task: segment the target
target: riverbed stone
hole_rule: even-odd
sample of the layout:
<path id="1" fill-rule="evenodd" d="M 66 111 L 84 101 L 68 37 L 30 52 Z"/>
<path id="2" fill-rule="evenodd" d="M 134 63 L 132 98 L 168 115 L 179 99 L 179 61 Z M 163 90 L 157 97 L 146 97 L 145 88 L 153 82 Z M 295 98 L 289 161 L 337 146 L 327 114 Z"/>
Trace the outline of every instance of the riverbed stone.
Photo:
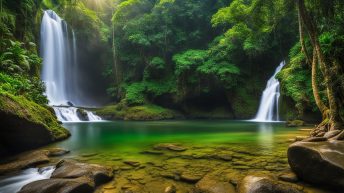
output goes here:
<path id="1" fill-rule="evenodd" d="M 50 148 L 52 149 L 48 149 L 49 153 L 48 156 L 51 157 L 57 157 L 65 155 L 69 153 L 70 153 L 70 151 L 62 148 Z"/>
<path id="2" fill-rule="evenodd" d="M 33 182 L 26 185 L 21 189 L 19 193 L 90 193 L 94 191 L 96 187 L 107 182 L 111 180 L 112 176 L 112 171 L 108 168 L 99 165 L 93 164 L 78 163 L 73 161 L 63 160 L 56 165 L 56 169 L 52 174 L 50 179 L 42 180 Z"/>
<path id="3" fill-rule="evenodd" d="M 297 142 L 289 146 L 288 153 L 288 158 L 289 164 L 291 168 L 297 175 L 301 179 L 305 181 L 319 185 L 324 185 L 328 186 L 332 188 L 343 189 L 344 187 L 344 141 L 332 140 L 334 141 L 329 141 L 313 143 L 307 142 Z"/>
<path id="4" fill-rule="evenodd" d="M 245 177 L 239 184 L 238 189 L 238 193 L 302 193 L 302 191 L 300 190 L 295 186 L 291 184 L 282 183 L 274 179 L 273 177 L 265 175 L 257 174 L 253 174 Z"/>
<path id="5" fill-rule="evenodd" d="M 91 193 L 95 190 L 94 189 L 87 181 L 89 179 L 83 178 L 79 178 L 75 179 L 53 179 L 41 180 L 30 183 L 24 186 L 18 193 Z"/>
<path id="6" fill-rule="evenodd" d="M 98 165 L 94 164 L 90 164 L 80 163 L 70 161 L 62 160 L 56 165 L 56 169 L 52 174 L 51 178 L 69 178 L 67 179 L 73 178 L 77 178 L 85 176 L 89 178 L 91 182 L 92 182 L 97 186 L 108 181 L 113 177 L 111 169 Z"/>
<path id="7" fill-rule="evenodd" d="M 220 181 L 214 177 L 208 176 L 204 176 L 195 186 L 195 193 L 235 193 L 235 187 L 231 184 L 228 182 Z"/>
<path id="8" fill-rule="evenodd" d="M 301 120 L 293 120 L 291 121 L 287 121 L 286 124 L 287 127 L 298 127 L 306 125 L 305 124 L 305 122 Z"/>
<path id="9" fill-rule="evenodd" d="M 48 163 L 50 160 L 48 156 L 49 152 L 48 150 L 40 150 L 36 151 L 31 151 L 19 154 L 19 155 L 9 158 L 8 157 L 8 162 L 2 163 L 4 164 L 0 164 L 0 175 L 13 172 L 30 167 L 34 167 L 40 164 Z"/>
<path id="10" fill-rule="evenodd" d="M 177 191 L 176 187 L 173 185 L 169 185 L 171 186 L 167 186 L 164 191 L 164 193 L 176 193 Z"/>
<path id="11" fill-rule="evenodd" d="M 294 183 L 298 181 L 298 178 L 296 174 L 292 172 L 288 172 L 288 173 L 281 174 L 278 178 L 283 181 L 287 182 L 291 182 Z"/>
<path id="12" fill-rule="evenodd" d="M 158 144 L 154 146 L 154 149 L 157 150 L 168 150 L 181 152 L 179 151 L 185 151 L 187 148 L 184 147 L 179 144 L 169 143 L 160 143 L 162 144 Z"/>

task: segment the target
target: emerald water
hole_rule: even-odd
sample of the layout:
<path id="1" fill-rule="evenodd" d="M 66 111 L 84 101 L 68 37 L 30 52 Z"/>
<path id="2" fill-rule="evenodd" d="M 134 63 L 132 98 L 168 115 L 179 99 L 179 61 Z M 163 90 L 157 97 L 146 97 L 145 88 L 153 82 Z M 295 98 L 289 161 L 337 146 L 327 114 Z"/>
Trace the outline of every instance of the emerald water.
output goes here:
<path id="1" fill-rule="evenodd" d="M 123 187 L 142 190 L 149 192 L 163 192 L 165 187 L 172 183 L 182 192 L 187 192 L 193 187 L 193 183 L 186 183 L 189 178 L 196 179 L 209 174 L 216 176 L 220 179 L 226 179 L 234 183 L 250 172 L 260 172 L 278 175 L 289 170 L 286 153 L 290 140 L 299 135 L 306 135 L 307 133 L 296 128 L 285 127 L 285 123 L 260 123 L 240 121 L 213 120 L 209 121 L 163 121 L 141 122 L 122 121 L 104 122 L 65 123 L 64 126 L 69 129 L 72 135 L 69 139 L 52 145 L 52 147 L 60 147 L 71 150 L 70 154 L 65 155 L 64 158 L 73 159 L 81 162 L 94 163 L 112 167 L 115 172 L 115 179 L 108 184 L 100 188 L 99 192 L 121 192 Z M 166 149 L 158 150 L 154 147 L 161 143 L 175 144 L 186 149 L 185 151 L 175 151 Z"/>
<path id="2" fill-rule="evenodd" d="M 88 122 L 80 123 L 65 123 L 64 126 L 69 129 L 72 135 L 69 139 L 53 145 L 59 147 L 71 150 L 70 156 L 84 157 L 84 160 L 95 162 L 99 161 L 110 164 L 114 158 L 141 160 L 147 161 L 152 158 L 150 155 L 142 154 L 142 151 L 149 150 L 156 144 L 165 143 L 177 143 L 189 149 L 182 154 L 191 153 L 192 149 L 200 150 L 221 147 L 228 147 L 234 149 L 238 149 L 262 155 L 269 155 L 280 151 L 284 153 L 289 143 L 288 139 L 303 134 L 296 128 L 287 128 L 284 123 L 260 123 L 240 121 L 163 121 L 141 122 L 120 121 L 108 122 L 96 122 L 92 123 Z"/>

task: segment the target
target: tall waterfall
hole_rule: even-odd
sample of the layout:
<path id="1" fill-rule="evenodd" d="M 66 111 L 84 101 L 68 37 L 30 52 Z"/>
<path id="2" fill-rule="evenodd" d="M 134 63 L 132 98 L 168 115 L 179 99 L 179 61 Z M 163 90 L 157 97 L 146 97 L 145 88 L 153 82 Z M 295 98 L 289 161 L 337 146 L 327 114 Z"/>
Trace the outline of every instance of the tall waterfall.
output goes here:
<path id="1" fill-rule="evenodd" d="M 279 121 L 279 110 L 278 105 L 279 107 L 280 88 L 280 84 L 278 80 L 275 77 L 281 70 L 285 64 L 283 60 L 276 69 L 273 75 L 268 81 L 265 89 L 263 92 L 258 112 L 257 112 L 256 116 L 252 121 L 262 122 L 266 122 Z"/>
<path id="2" fill-rule="evenodd" d="M 41 53 L 43 60 L 42 79 L 46 87 L 46 94 L 50 104 L 54 109 L 57 116 L 60 121 L 82 121 L 83 119 L 79 117 L 74 107 L 57 107 L 62 106 L 74 105 L 81 106 L 82 102 L 78 92 L 78 77 L 77 44 L 75 35 L 73 30 L 68 29 L 67 23 L 62 19 L 52 10 L 48 10 L 44 12 L 41 27 Z M 92 113 L 85 111 L 89 116 L 87 120 L 91 120 L 93 121 L 101 119 Z M 71 32 L 73 36 L 69 36 Z"/>

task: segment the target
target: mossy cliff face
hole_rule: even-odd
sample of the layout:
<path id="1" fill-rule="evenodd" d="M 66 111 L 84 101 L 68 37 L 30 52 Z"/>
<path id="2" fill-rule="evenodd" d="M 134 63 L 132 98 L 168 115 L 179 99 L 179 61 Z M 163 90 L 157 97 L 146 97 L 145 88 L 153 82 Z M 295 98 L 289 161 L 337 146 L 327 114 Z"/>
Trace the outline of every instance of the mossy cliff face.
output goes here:
<path id="1" fill-rule="evenodd" d="M 69 131 L 62 127 L 61 127 L 53 113 L 51 111 L 44 107 L 26 99 L 20 96 L 15 96 L 8 94 L 0 94 L 0 147 L 2 147 L 2 153 L 0 150 L 0 154 L 5 154 L 6 151 L 11 153 L 36 147 L 60 140 L 64 139 L 70 136 Z"/>

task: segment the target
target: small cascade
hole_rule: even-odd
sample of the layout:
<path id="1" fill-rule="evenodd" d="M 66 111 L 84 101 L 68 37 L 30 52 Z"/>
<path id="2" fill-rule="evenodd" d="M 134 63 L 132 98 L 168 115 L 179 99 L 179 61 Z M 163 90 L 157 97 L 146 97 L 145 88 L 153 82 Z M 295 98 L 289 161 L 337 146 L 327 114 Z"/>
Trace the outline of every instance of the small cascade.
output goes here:
<path id="1" fill-rule="evenodd" d="M 102 121 L 102 119 L 98 116 L 91 112 L 83 109 L 84 110 L 79 109 L 75 107 L 62 107 L 54 106 L 53 108 L 57 117 L 59 121 L 64 122 L 75 122 L 90 121 L 94 122 L 98 121 Z"/>
<path id="2" fill-rule="evenodd" d="M 102 121 L 101 117 L 100 117 L 89 111 L 86 111 L 87 115 L 89 121 L 94 121 L 92 122 L 98 121 Z"/>
<path id="3" fill-rule="evenodd" d="M 49 179 L 56 167 L 50 166 L 42 168 L 39 169 L 37 168 L 31 168 L 24 170 L 17 174 L 12 176 L 7 176 L 4 179 L 0 180 L 0 192 L 3 193 L 13 193 L 17 192 L 24 186 L 32 182 L 45 179 Z"/>
<path id="4" fill-rule="evenodd" d="M 42 79 L 46 87 L 46 95 L 49 100 L 49 105 L 53 106 L 58 119 L 63 122 L 97 121 L 101 120 L 101 118 L 88 111 L 83 110 L 85 113 L 84 117 L 74 105 L 83 106 L 83 100 L 79 91 L 79 83 L 77 51 L 77 45 L 76 36 L 73 29 L 69 29 L 67 23 L 62 19 L 52 10 L 48 10 L 44 12 L 41 27 L 41 55 L 43 59 Z"/>
<path id="5" fill-rule="evenodd" d="M 273 75 L 268 81 L 265 89 L 263 92 L 258 112 L 257 111 L 256 117 L 251 121 L 264 122 L 268 122 L 279 121 L 279 112 L 278 105 L 279 107 L 280 88 L 280 84 L 278 80 L 275 77 L 281 70 L 285 64 L 284 60 L 276 69 Z"/>

